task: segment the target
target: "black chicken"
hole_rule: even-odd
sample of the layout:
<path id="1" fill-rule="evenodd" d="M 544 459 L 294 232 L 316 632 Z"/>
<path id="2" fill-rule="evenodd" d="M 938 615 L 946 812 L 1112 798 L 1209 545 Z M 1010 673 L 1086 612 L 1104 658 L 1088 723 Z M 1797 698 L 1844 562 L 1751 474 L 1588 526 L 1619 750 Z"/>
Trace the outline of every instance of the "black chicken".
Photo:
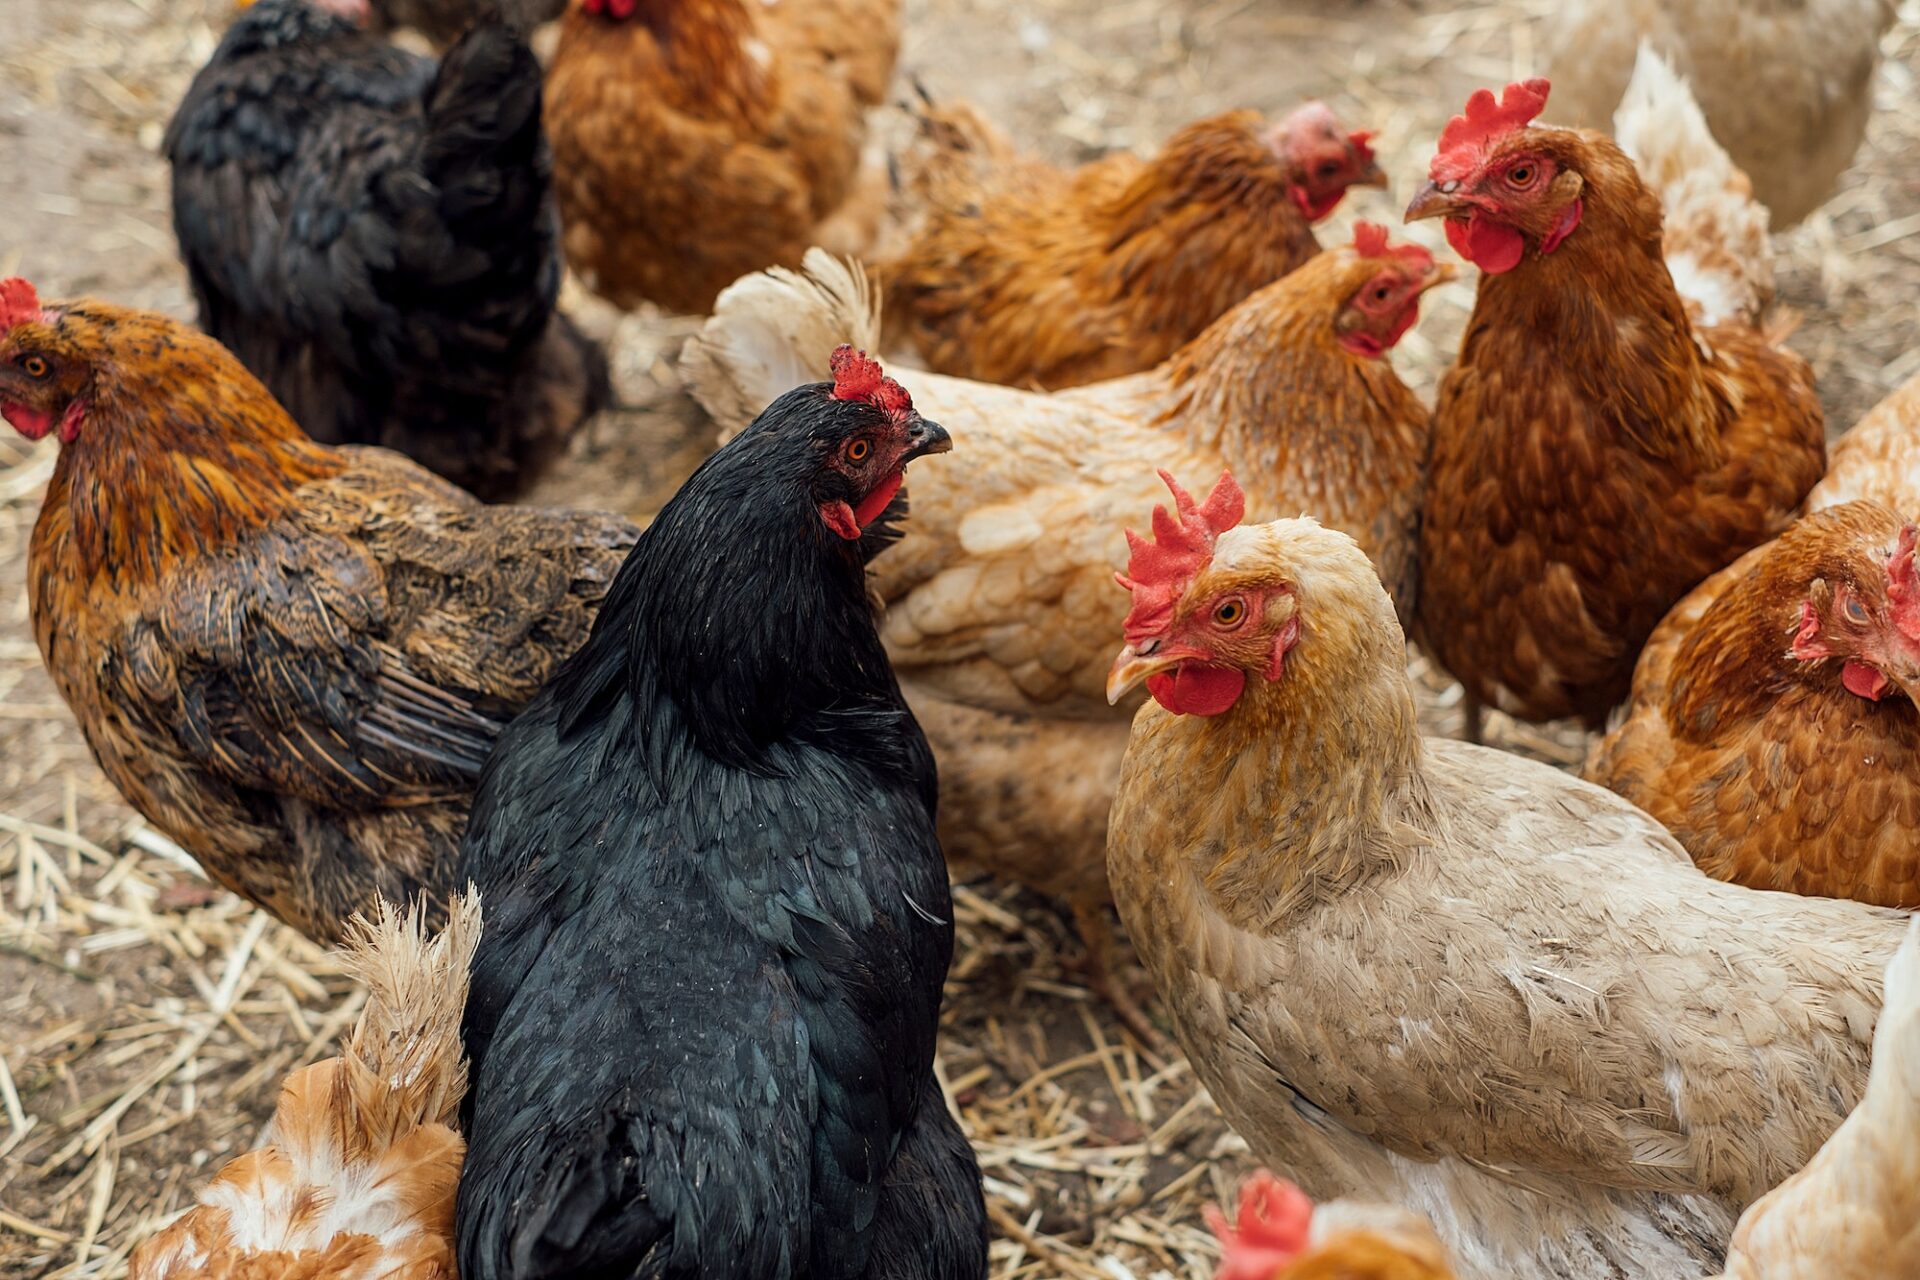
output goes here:
<path id="1" fill-rule="evenodd" d="M 517 33 L 495 21 L 474 28 L 437 64 L 390 46 L 347 19 L 300 0 L 262 0 L 239 17 L 191 86 L 166 135 L 177 234 L 207 330 L 236 353 L 315 438 L 327 443 L 372 443 L 398 449 L 484 498 L 510 497 L 608 397 L 605 356 L 554 308 L 561 272 L 548 150 L 541 132 L 541 67 Z"/>
<path id="2" fill-rule="evenodd" d="M 456 1206 L 459 1267 L 465 1280 L 536 1276 L 976 1280 L 986 1272 L 984 1212 L 977 1165 L 936 1084 L 932 1064 L 941 992 L 953 945 L 949 891 L 934 825 L 936 778 L 930 749 L 899 693 L 865 593 L 865 563 L 892 538 L 904 465 L 949 443 L 875 363 L 844 347 L 834 354 L 835 382 L 790 390 L 692 476 L 628 555 L 588 641 L 504 734 L 482 778 L 460 868 L 489 904 L 464 1027 L 474 1069 L 462 1126 L 470 1146 Z"/>

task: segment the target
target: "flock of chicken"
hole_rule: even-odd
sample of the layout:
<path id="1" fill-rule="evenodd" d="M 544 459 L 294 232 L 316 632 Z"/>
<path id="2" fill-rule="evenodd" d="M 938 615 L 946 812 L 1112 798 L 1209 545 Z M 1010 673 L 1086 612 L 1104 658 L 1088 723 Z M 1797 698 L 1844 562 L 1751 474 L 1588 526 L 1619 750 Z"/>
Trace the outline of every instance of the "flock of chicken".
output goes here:
<path id="1" fill-rule="evenodd" d="M 222 884 L 318 939 L 348 938 L 372 997 L 342 1056 L 289 1079 L 270 1135 L 133 1256 L 135 1277 L 695 1276 L 980 1279 L 988 1264 L 979 1171 L 932 1067 L 953 931 L 945 858 L 966 859 L 1065 899 L 1087 935 L 1094 980 L 1143 1039 L 1162 1032 L 1112 976 L 1109 907 L 1115 904 L 1196 1074 L 1278 1180 L 1262 1174 L 1222 1236 L 1222 1280 L 1920 1276 L 1920 866 L 1920 384 L 1897 394 L 1828 451 L 1810 368 L 1778 343 L 1762 195 L 1796 217 L 1857 144 L 1865 104 L 1826 83 L 1805 167 L 1727 151 L 1667 56 L 1641 43 L 1609 135 L 1555 126 L 1545 78 L 1476 93 L 1443 131 L 1407 218 L 1434 218 L 1482 279 L 1470 329 L 1430 411 L 1385 359 L 1454 266 L 1368 222 L 1330 249 L 1311 230 L 1355 184 L 1385 184 L 1368 138 L 1310 102 L 1273 124 L 1242 110 L 1186 126 L 1151 160 L 1119 154 L 1067 172 L 1023 154 L 973 107 L 920 100 L 907 148 L 875 155 L 864 126 L 893 79 L 894 0 L 572 0 L 549 66 L 495 13 L 430 60 L 391 47 L 350 0 L 261 0 L 239 16 L 167 131 L 176 224 L 206 331 L 101 301 L 43 301 L 24 279 L 0 284 L 0 415 L 61 450 L 30 545 L 30 610 L 44 662 L 112 782 Z M 487 504 L 517 491 L 610 396 L 604 355 L 555 306 L 563 264 L 609 300 L 711 314 L 680 366 L 724 443 L 643 530 L 619 516 Z M 1462 683 L 1476 741 L 1481 706 L 1604 729 L 1581 779 L 1472 743 L 1422 738 L 1406 661 L 1409 638 Z M 1826 0 L 1808 57 L 1872 44 L 1885 6 Z M 1715 65 L 1670 29 L 1676 5 L 1643 24 L 1681 65 Z M 895 379 L 864 353 L 886 347 L 928 366 Z M 381 17 L 459 33 L 430 3 Z M 1611 45 L 1586 36 L 1589 81 L 1609 75 Z M 1834 73 L 1862 92 L 1872 53 Z"/>

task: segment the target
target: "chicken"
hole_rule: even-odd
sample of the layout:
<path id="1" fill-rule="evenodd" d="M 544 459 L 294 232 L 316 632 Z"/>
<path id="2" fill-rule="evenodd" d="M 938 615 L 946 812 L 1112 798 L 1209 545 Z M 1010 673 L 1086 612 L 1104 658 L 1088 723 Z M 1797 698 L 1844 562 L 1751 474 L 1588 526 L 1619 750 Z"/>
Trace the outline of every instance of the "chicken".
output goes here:
<path id="1" fill-rule="evenodd" d="M 347 971 L 368 987 L 368 999 L 339 1056 L 301 1069 L 284 1081 L 276 1113 L 260 1146 L 227 1163 L 200 1193 L 195 1207 L 137 1247 L 130 1258 L 129 1280 L 454 1280 L 452 1209 L 465 1146 L 452 1124 L 467 1083 L 458 1032 L 470 961 L 480 932 L 480 901 L 469 894 L 452 902 L 444 930 L 429 940 L 418 908 L 402 919 L 384 902 L 373 922 L 358 919 L 345 957 Z"/>
<path id="2" fill-rule="evenodd" d="M 1628 692 L 1634 660 L 1655 624 L 1688 589 L 1785 527 L 1823 467 L 1823 424 L 1808 365 L 1740 318 L 1700 328 L 1691 323 L 1662 253 L 1661 205 L 1617 146 L 1596 134 L 1528 124 L 1546 105 L 1548 84 L 1537 80 L 1508 86 L 1500 102 L 1482 89 L 1444 130 L 1427 185 L 1408 208 L 1408 218 L 1445 217 L 1449 243 L 1483 270 L 1478 299 L 1458 360 L 1439 387 L 1420 540 L 1419 639 L 1467 691 L 1470 737 L 1482 702 L 1535 721 L 1576 715 L 1596 729 Z M 1644 139 L 1695 155 L 1712 142 L 1694 132 L 1684 85 L 1669 75 L 1663 87 L 1678 94 Z M 1668 218 L 1685 228 L 1695 282 L 1711 268 L 1699 222 L 1668 209 Z M 1722 301 L 1750 296 L 1758 267 L 1713 291 Z M 1744 243 L 1749 227 L 1726 226 L 1725 247 Z"/>
<path id="3" fill-rule="evenodd" d="M 565 16 L 548 80 L 548 127 L 555 153 L 567 259 L 590 287 L 623 308 L 649 301 L 678 312 L 705 314 L 721 288 L 743 274 L 778 264 L 797 266 L 806 247 L 822 240 L 856 252 L 870 232 L 860 229 L 885 206 L 885 166 L 861 167 L 866 113 L 885 99 L 899 42 L 898 0 L 578 0 Z"/>
<path id="4" fill-rule="evenodd" d="M 1422 293 L 1453 275 L 1416 246 L 1389 247 L 1382 229 L 1363 225 L 1355 239 L 1251 296 L 1154 372 L 1051 396 L 929 374 L 911 379 L 922 406 L 957 430 L 970 465 L 917 483 L 912 520 L 899 547 L 873 565 L 872 585 L 887 609 L 882 635 L 941 766 L 941 841 L 948 854 L 1067 900 L 1092 948 L 1093 981 L 1144 1037 L 1148 1027 L 1106 974 L 1105 818 L 1125 744 L 1126 714 L 1107 708 L 1103 683 L 1112 630 L 1125 612 L 1110 569 L 1124 549 L 1120 524 L 1155 491 L 1138 458 L 1159 455 L 1189 479 L 1230 465 L 1256 478 L 1250 504 L 1263 516 L 1311 510 L 1360 537 L 1404 609 L 1410 609 L 1427 413 L 1383 357 L 1415 320 Z M 736 284 L 683 358 L 689 386 L 724 426 L 804 377 L 835 339 L 879 329 L 860 274 L 816 252 L 806 278 L 775 272 Z"/>
<path id="5" fill-rule="evenodd" d="M 1859 501 L 1818 511 L 1700 585 L 1658 626 L 1641 657 L 1625 719 L 1595 748 L 1586 776 L 1626 797 L 1666 824 L 1706 873 L 1741 885 L 1920 908 L 1920 573 L 1914 564 L 1915 526 L 1875 502 Z"/>
<path id="6" fill-rule="evenodd" d="M 1894 0 L 1627 0 L 1576 0 L 1550 10 L 1548 66 L 1561 116 L 1568 124 L 1602 128 L 1630 80 L 1638 45 L 1648 41 L 1691 79 L 1709 124 L 1782 229 L 1799 221 L 1828 199 L 1863 139 L 1872 107 L 1874 73 L 1880 58 L 1879 42 L 1896 18 Z"/>
<path id="7" fill-rule="evenodd" d="M 790 390 L 694 474 L 640 537 L 588 642 L 503 736 L 478 795 L 461 865 L 490 903 L 464 1034 L 475 1070 L 463 1126 L 471 1146 L 455 1218 L 464 1280 L 538 1276 L 866 1277 L 875 1280 L 985 1280 L 985 1213 L 977 1164 L 933 1074 L 940 999 L 954 941 L 952 905 L 934 827 L 935 765 L 888 666 L 864 587 L 865 563 L 896 536 L 906 464 L 949 443 L 873 360 L 845 348 L 832 357 L 833 381 Z"/>
<path id="8" fill-rule="evenodd" d="M 43 304 L 25 280 L 0 283 L 0 415 L 31 440 L 57 433 L 61 449 L 29 544 L 27 587 L 34 632 L 48 671 L 108 778 L 153 825 L 193 854 L 213 879 L 314 938 L 332 940 L 355 911 L 447 893 L 473 787 L 497 732 L 580 642 L 636 529 L 617 517 L 485 506 L 395 453 L 315 445 L 245 369 L 214 340 L 164 317 L 95 301 Z"/>
<path id="9" fill-rule="evenodd" d="M 1920 377 L 1915 377 L 1884 399 L 1832 445 L 1826 474 L 1807 496 L 1807 509 L 1813 511 L 1857 500 L 1872 500 L 1909 518 L 1920 516 Z"/>
<path id="10" fill-rule="evenodd" d="M 1658 823 L 1616 795 L 1533 761 L 1452 740 L 1422 739 L 1395 611 L 1366 557 L 1349 537 L 1304 518 L 1236 528 L 1235 487 L 1224 479 L 1210 502 L 1156 515 L 1154 541 L 1136 540 L 1126 573 L 1133 601 L 1108 687 L 1117 699 L 1144 681 L 1155 699 L 1137 715 L 1109 823 L 1109 870 L 1119 912 L 1159 990 L 1197 1075 L 1257 1157 L 1319 1199 L 1346 1195 L 1405 1207 L 1429 1219 L 1464 1280 L 1574 1280 L 1698 1276 L 1718 1264 L 1738 1212 L 1808 1161 L 1862 1096 L 1883 970 L 1907 926 L 1905 914 L 1858 903 L 1761 892 L 1708 879 Z"/>
<path id="11" fill-rule="evenodd" d="M 1915 923 L 1887 968 L 1884 1005 L 1874 1037 L 1872 1068 L 1862 1103 L 1806 1167 L 1747 1209 L 1734 1232 L 1723 1280 L 1882 1280 L 1887 1277 L 1920 1275 L 1920 1010 L 1920 923 Z"/>
<path id="12" fill-rule="evenodd" d="M 261 0 L 238 18 L 191 86 L 168 128 L 164 146 L 172 167 L 174 223 L 205 327 L 255 373 L 317 441 L 393 447 L 486 499 L 520 490 L 610 396 L 604 355 L 555 309 L 561 271 L 548 153 L 541 135 L 540 65 L 515 33 L 495 22 L 475 28 L 438 63 L 403 52 L 305 0 Z"/>
<path id="13" fill-rule="evenodd" d="M 875 269 L 886 288 L 887 314 L 899 333 L 937 372 L 1006 385 L 1063 388 L 1145 370 L 1158 365 L 1246 297 L 1296 268 L 1320 250 L 1311 226 L 1332 211 L 1350 185 L 1385 185 L 1364 132 L 1345 133 L 1325 104 L 1311 101 L 1270 127 L 1253 111 L 1233 111 L 1185 126 L 1149 161 L 1121 152 L 1069 172 L 1019 154 L 965 105 L 929 113 L 909 180 L 916 209 L 909 243 Z"/>
<path id="14" fill-rule="evenodd" d="M 1380 1206 L 1338 1202 L 1317 1208 L 1298 1188 L 1261 1169 L 1243 1186 L 1237 1220 L 1231 1225 L 1216 1207 L 1207 1206 L 1206 1223 L 1222 1244 L 1223 1256 L 1214 1280 L 1454 1280 L 1444 1252 L 1429 1226 L 1415 1215 Z"/>

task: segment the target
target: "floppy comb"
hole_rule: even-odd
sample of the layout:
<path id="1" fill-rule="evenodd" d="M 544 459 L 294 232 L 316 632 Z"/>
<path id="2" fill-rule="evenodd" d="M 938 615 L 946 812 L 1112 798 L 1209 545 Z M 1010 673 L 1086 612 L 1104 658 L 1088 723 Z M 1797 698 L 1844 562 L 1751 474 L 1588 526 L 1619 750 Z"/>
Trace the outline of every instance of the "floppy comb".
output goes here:
<path id="1" fill-rule="evenodd" d="M 1218 535 L 1237 525 L 1244 515 L 1245 496 L 1229 472 L 1224 471 L 1204 503 L 1198 503 L 1163 469 L 1156 472 L 1173 495 L 1177 514 L 1170 514 L 1164 506 L 1155 506 L 1152 517 L 1152 541 L 1126 529 L 1130 555 L 1126 573 L 1115 573 L 1116 581 L 1132 594 L 1133 602 L 1123 627 L 1129 643 L 1149 638 L 1163 627 L 1184 588 L 1211 557 Z"/>
<path id="2" fill-rule="evenodd" d="M 20 324 L 38 321 L 42 316 L 42 310 L 35 287 L 27 280 L 16 276 L 0 282 L 0 330 L 8 330 Z"/>
<path id="3" fill-rule="evenodd" d="M 1301 1189 L 1263 1169 L 1256 1172 L 1242 1188 L 1236 1221 L 1230 1225 L 1218 1206 L 1207 1205 L 1204 1220 L 1222 1244 L 1222 1260 L 1214 1280 L 1268 1280 L 1298 1257 L 1307 1248 L 1314 1205 Z"/>
<path id="4" fill-rule="evenodd" d="M 1902 527 L 1896 548 L 1888 563 L 1888 594 L 1892 617 L 1898 630 L 1910 640 L 1920 641 L 1920 573 L 1916 573 L 1915 558 L 1916 541 L 1920 538 L 1920 527 L 1908 522 Z"/>
<path id="5" fill-rule="evenodd" d="M 833 376 L 832 398 L 839 400 L 863 401 L 883 410 L 890 418 L 901 419 L 913 411 L 910 395 L 896 381 L 886 376 L 879 362 L 848 344 L 842 344 L 835 349 L 830 359 L 830 370 Z"/>
<path id="6" fill-rule="evenodd" d="M 1362 220 L 1355 223 L 1353 246 L 1356 253 L 1363 258 L 1394 257 L 1423 273 L 1432 268 L 1433 258 L 1430 252 L 1418 244 L 1409 243 L 1398 246 L 1389 246 L 1387 229 L 1382 225 Z"/>
<path id="7" fill-rule="evenodd" d="M 1440 136 L 1438 149 L 1430 165 L 1429 176 L 1435 182 L 1459 181 L 1469 176 L 1479 167 L 1490 144 L 1528 125 L 1545 108 L 1551 83 L 1542 77 L 1508 84 L 1497 103 L 1490 89 L 1478 89 L 1470 96 L 1463 114 L 1452 117 Z"/>

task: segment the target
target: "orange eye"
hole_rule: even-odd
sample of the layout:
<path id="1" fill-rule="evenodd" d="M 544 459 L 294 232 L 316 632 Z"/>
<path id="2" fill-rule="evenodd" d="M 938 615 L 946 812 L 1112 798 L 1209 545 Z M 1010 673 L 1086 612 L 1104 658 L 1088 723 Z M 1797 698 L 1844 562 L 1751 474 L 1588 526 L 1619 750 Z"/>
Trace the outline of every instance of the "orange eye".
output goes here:
<path id="1" fill-rule="evenodd" d="M 1532 184 L 1538 172 L 1532 163 L 1524 163 L 1515 166 L 1507 172 L 1506 179 L 1509 184 L 1515 187 L 1523 188 Z"/>
<path id="2" fill-rule="evenodd" d="M 865 461 L 872 451 L 871 442 L 863 438 L 852 441 L 847 447 L 846 456 L 853 462 L 857 463 Z"/>
<path id="3" fill-rule="evenodd" d="M 50 369 L 48 361 L 43 357 L 36 355 L 29 355 L 20 361 L 20 367 L 30 376 L 37 379 L 46 377 Z"/>
<path id="4" fill-rule="evenodd" d="M 1236 627 L 1245 620 L 1247 612 L 1245 602 L 1238 598 L 1231 598 L 1220 603 L 1214 610 L 1213 619 L 1216 626 L 1229 629 Z"/>

